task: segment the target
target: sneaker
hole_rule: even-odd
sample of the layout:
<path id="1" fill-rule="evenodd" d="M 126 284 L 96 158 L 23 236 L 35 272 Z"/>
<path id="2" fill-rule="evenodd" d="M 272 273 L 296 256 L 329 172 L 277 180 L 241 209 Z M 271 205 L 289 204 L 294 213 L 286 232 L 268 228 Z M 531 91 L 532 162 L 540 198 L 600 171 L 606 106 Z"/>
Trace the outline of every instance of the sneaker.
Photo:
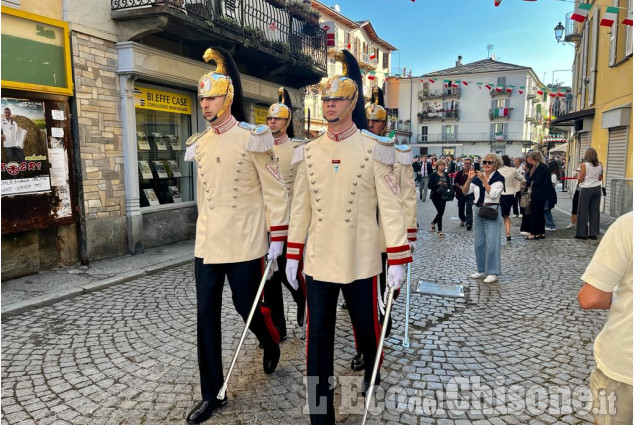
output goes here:
<path id="1" fill-rule="evenodd" d="M 498 279 L 497 275 L 489 275 L 484 279 L 484 283 L 493 283 L 498 281 Z"/>
<path id="2" fill-rule="evenodd" d="M 472 225 L 467 225 L 466 229 L 467 231 L 471 231 L 472 229 Z"/>
<path id="3" fill-rule="evenodd" d="M 524 236 L 528 236 L 531 234 L 528 232 L 521 231 L 520 234 L 520 235 Z"/>
<path id="4" fill-rule="evenodd" d="M 479 279 L 484 277 L 487 275 L 484 273 L 477 272 L 472 274 L 468 277 L 471 279 Z"/>
<path id="5" fill-rule="evenodd" d="M 566 229 L 575 229 L 576 227 L 576 225 L 572 223 L 571 223 L 564 228 Z"/>
<path id="6" fill-rule="evenodd" d="M 550 231 L 555 231 L 558 230 L 554 227 L 546 227 L 545 230 Z"/>
<path id="7" fill-rule="evenodd" d="M 520 216 L 517 214 L 515 214 L 510 217 L 514 218 L 518 218 Z"/>

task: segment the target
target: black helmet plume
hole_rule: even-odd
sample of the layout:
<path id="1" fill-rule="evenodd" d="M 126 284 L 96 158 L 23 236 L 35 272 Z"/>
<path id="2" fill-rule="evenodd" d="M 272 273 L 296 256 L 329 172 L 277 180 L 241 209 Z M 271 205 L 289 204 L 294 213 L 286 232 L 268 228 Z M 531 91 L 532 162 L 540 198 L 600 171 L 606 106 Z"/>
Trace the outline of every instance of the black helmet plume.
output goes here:
<path id="1" fill-rule="evenodd" d="M 286 133 L 289 138 L 294 138 L 293 118 L 293 110 L 291 98 L 286 88 L 284 90 L 284 103 L 279 94 L 279 99 L 278 101 L 285 104 L 289 109 L 290 113 L 289 118 L 289 123 L 287 127 Z"/>
<path id="2" fill-rule="evenodd" d="M 225 60 L 226 74 L 231 78 L 234 89 L 234 95 L 231 110 L 232 115 L 239 121 L 247 122 L 247 116 L 244 109 L 243 93 L 240 75 L 238 68 L 230 53 L 222 47 L 215 47 L 214 49 L 221 53 Z"/>
<path id="3" fill-rule="evenodd" d="M 357 102 L 352 113 L 352 119 L 358 129 L 368 129 L 364 104 L 363 87 L 361 73 L 358 62 L 352 54 L 347 50 L 342 50 L 343 55 L 346 62 L 347 72 L 347 77 L 352 79 L 357 84 L 358 90 L 358 95 Z"/>
<path id="4" fill-rule="evenodd" d="M 372 93 L 370 101 L 371 104 L 376 104 L 385 108 L 384 97 L 384 95 L 382 89 L 378 87 L 374 87 L 372 91 Z"/>

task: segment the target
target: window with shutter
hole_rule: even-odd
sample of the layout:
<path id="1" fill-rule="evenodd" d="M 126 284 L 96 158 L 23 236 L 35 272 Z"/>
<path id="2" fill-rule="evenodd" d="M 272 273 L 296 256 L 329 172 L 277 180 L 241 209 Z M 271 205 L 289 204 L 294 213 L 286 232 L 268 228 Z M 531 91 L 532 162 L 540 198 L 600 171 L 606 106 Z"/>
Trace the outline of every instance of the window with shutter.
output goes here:
<path id="1" fill-rule="evenodd" d="M 441 135 L 441 139 L 442 141 L 446 141 L 447 140 L 446 135 L 446 131 L 447 125 L 442 125 Z"/>
<path id="2" fill-rule="evenodd" d="M 506 85 L 506 77 L 498 77 L 497 80 L 497 85 Z"/>

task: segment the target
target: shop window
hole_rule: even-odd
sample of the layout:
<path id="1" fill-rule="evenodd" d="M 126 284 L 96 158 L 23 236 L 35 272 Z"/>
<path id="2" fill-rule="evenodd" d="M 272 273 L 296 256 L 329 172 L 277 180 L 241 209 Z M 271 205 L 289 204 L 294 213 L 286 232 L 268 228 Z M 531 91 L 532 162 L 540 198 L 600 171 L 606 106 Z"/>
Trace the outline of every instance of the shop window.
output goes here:
<path id="1" fill-rule="evenodd" d="M 137 150 L 139 173 L 140 199 L 140 206 L 144 207 L 174 203 L 194 201 L 194 192 L 191 162 L 184 162 L 185 143 L 190 134 L 191 122 L 191 116 L 184 114 L 142 109 L 136 109 L 137 139 Z"/>

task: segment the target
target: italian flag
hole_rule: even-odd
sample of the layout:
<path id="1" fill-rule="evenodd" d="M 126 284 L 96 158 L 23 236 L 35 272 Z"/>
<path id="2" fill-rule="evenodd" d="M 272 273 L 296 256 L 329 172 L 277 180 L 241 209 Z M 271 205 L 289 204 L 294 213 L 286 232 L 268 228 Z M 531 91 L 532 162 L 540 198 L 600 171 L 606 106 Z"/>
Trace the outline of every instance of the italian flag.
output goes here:
<path id="1" fill-rule="evenodd" d="M 443 83 L 444 88 L 447 88 L 450 82 L 450 80 L 444 80 Z"/>
<path id="2" fill-rule="evenodd" d="M 512 93 L 513 89 L 513 86 L 509 86 L 506 88 L 506 92 L 508 93 Z"/>
<path id="3" fill-rule="evenodd" d="M 463 84 L 466 86 L 468 85 L 468 82 L 463 80 L 462 83 Z"/>
<path id="4" fill-rule="evenodd" d="M 558 97 L 565 97 L 566 93 L 566 91 L 562 89 L 557 92 Z"/>
<path id="5" fill-rule="evenodd" d="M 545 88 L 544 87 L 542 88 L 537 89 L 537 94 L 539 95 L 543 95 L 544 93 Z"/>
<path id="6" fill-rule="evenodd" d="M 571 19 L 578 22 L 583 23 L 586 19 L 588 14 L 592 7 L 592 4 L 584 3 L 579 3 L 575 11 L 571 16 Z"/>
<path id="7" fill-rule="evenodd" d="M 430 78 L 427 80 L 431 83 L 435 83 L 437 79 L 433 78 Z"/>
<path id="8" fill-rule="evenodd" d="M 523 94 L 525 90 L 525 86 L 520 86 L 519 91 L 518 89 L 519 94 Z"/>
<path id="9" fill-rule="evenodd" d="M 493 89 L 492 88 L 492 86 L 488 84 L 485 84 L 485 87 L 489 90 Z"/>
<path id="10" fill-rule="evenodd" d="M 509 108 L 496 108 L 492 110 L 492 116 L 495 117 L 508 117 L 509 115 Z"/>
<path id="11" fill-rule="evenodd" d="M 455 88 L 459 86 L 458 85 L 459 81 L 453 81 L 451 84 L 451 86 Z"/>
<path id="12" fill-rule="evenodd" d="M 376 56 L 373 52 L 372 56 L 371 54 L 369 58 L 371 59 L 371 60 L 376 58 Z"/>
<path id="13" fill-rule="evenodd" d="M 557 97 L 556 96 L 556 93 L 555 92 L 551 92 L 550 94 L 549 92 L 549 96 L 553 98 Z"/>
<path id="14" fill-rule="evenodd" d="M 633 12 L 629 13 L 627 17 L 622 21 L 622 24 L 630 26 L 633 26 L 633 17 L 632 13 Z"/>
<path id="15" fill-rule="evenodd" d="M 619 12 L 619 9 L 616 7 L 607 7 L 606 11 L 601 20 L 600 23 L 601 26 L 612 27 L 616 20 Z"/>
<path id="16" fill-rule="evenodd" d="M 502 92 L 503 86 L 501 85 L 497 85 L 499 86 L 495 86 L 497 87 L 495 88 L 497 92 Z"/>
<path id="17" fill-rule="evenodd" d="M 375 71 L 370 71 L 368 74 L 368 79 L 370 80 L 374 80 L 375 78 Z"/>
<path id="18" fill-rule="evenodd" d="M 494 3 L 495 7 L 498 7 L 502 1 L 503 0 L 494 0 Z"/>

